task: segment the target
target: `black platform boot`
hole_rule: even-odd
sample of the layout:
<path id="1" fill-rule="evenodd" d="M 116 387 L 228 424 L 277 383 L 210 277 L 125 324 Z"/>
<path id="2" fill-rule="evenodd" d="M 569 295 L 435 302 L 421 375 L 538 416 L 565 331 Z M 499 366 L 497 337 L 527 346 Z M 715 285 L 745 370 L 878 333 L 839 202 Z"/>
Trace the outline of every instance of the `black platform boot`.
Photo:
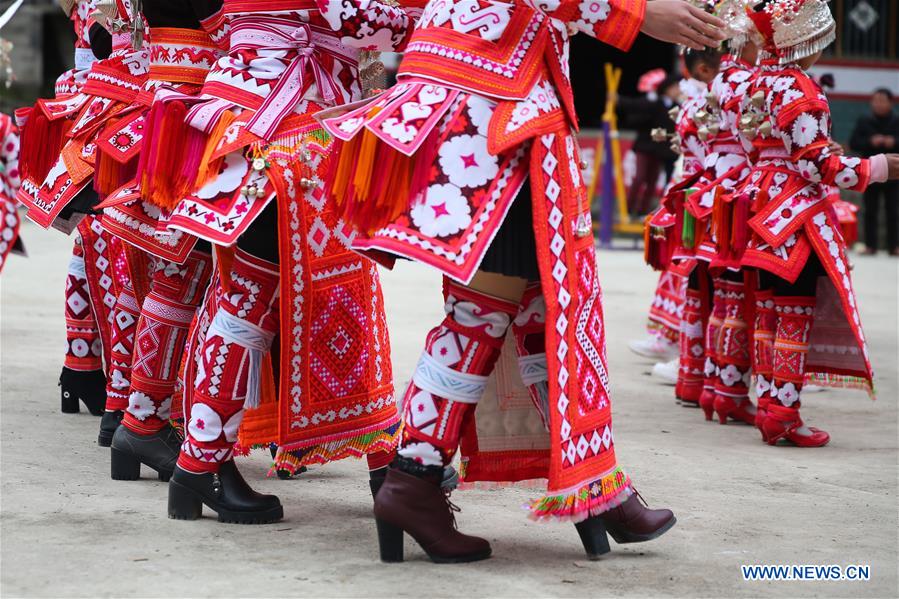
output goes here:
<path id="1" fill-rule="evenodd" d="M 102 447 L 110 447 L 115 432 L 119 426 L 124 416 L 124 411 L 120 410 L 105 411 L 101 419 L 98 437 L 98 445 Z"/>
<path id="2" fill-rule="evenodd" d="M 140 478 L 140 466 L 144 464 L 157 471 L 159 480 L 166 482 L 171 478 L 180 451 L 181 439 L 176 430 L 169 425 L 151 435 L 141 435 L 130 430 L 121 424 L 114 433 L 111 444 L 111 477 L 115 480 L 136 480 Z"/>
<path id="3" fill-rule="evenodd" d="M 277 496 L 257 493 L 244 481 L 233 460 L 221 464 L 218 473 L 194 474 L 177 466 L 169 484 L 168 514 L 170 518 L 184 520 L 194 520 L 201 517 L 203 504 L 217 513 L 219 522 L 246 524 L 263 524 L 277 522 L 283 518 L 283 508 Z"/>
<path id="4" fill-rule="evenodd" d="M 84 403 L 90 413 L 96 416 L 102 416 L 105 410 L 106 396 L 106 380 L 102 370 L 78 371 L 63 367 L 58 383 L 61 390 L 61 412 L 66 413 L 78 413 L 80 409 L 80 403 Z"/>

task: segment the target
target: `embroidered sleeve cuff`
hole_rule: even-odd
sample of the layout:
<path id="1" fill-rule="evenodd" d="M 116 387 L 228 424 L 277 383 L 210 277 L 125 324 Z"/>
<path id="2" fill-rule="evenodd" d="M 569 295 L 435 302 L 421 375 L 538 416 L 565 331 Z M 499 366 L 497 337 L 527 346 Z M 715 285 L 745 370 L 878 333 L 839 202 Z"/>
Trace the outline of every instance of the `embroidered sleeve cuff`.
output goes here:
<path id="1" fill-rule="evenodd" d="M 628 51 L 633 44 L 642 26 L 645 14 L 646 0 L 611 0 L 610 5 L 611 11 L 607 19 L 597 27 L 597 39 L 624 51 Z"/>

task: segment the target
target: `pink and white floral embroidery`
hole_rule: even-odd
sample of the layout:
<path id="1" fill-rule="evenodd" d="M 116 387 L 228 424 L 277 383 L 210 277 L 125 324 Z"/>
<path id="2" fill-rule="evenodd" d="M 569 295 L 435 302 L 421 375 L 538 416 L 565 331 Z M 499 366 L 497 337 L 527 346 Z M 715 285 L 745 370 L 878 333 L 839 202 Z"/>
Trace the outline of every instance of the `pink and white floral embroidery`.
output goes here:
<path id="1" fill-rule="evenodd" d="M 414 223 L 423 234 L 434 237 L 443 237 L 455 234 L 469 225 L 471 221 L 471 215 L 469 203 L 457 186 L 450 184 L 439 184 L 429 187 L 424 201 L 413 208 L 410 213 Z"/>
<path id="2" fill-rule="evenodd" d="M 578 22 L 594 24 L 607 19 L 610 12 L 610 6 L 608 0 L 583 0 L 580 4 L 581 18 Z"/>
<path id="3" fill-rule="evenodd" d="M 143 421 L 156 413 L 156 408 L 152 399 L 144 393 L 138 392 L 132 392 L 129 397 L 129 403 L 128 412 L 140 421 Z"/>
<path id="4" fill-rule="evenodd" d="M 193 405 L 191 411 L 191 416 L 188 425 L 188 429 L 191 436 L 195 439 L 202 442 L 210 442 L 218 439 L 222 431 L 222 426 L 221 417 L 210 407 L 204 403 L 198 402 Z"/>
<path id="5" fill-rule="evenodd" d="M 810 114 L 801 114 L 794 122 L 791 134 L 792 141 L 798 146 L 805 147 L 814 141 L 819 131 L 819 121 Z"/>
<path id="6" fill-rule="evenodd" d="M 442 144 L 439 150 L 439 162 L 442 170 L 448 176 L 451 183 L 461 188 L 469 188 L 482 186 L 495 177 L 499 169 L 497 158 L 487 151 L 486 138 L 469 135 L 459 135 L 448 140 Z"/>

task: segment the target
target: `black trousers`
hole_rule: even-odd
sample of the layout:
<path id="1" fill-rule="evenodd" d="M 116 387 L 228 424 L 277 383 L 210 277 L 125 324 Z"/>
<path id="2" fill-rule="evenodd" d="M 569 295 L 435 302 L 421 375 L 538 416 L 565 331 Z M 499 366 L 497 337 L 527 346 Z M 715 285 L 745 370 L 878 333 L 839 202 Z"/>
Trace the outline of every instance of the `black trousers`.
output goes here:
<path id="1" fill-rule="evenodd" d="M 278 223 L 278 201 L 275 197 L 249 226 L 245 233 L 238 238 L 237 247 L 253 256 L 260 258 L 275 264 L 279 264 Z"/>
<path id="2" fill-rule="evenodd" d="M 881 197 L 885 202 L 887 249 L 891 251 L 899 248 L 899 180 L 882 183 L 871 184 L 864 193 L 864 206 L 865 210 L 864 219 L 865 243 L 868 248 L 877 250 L 878 246 L 880 219 L 880 211 Z"/>

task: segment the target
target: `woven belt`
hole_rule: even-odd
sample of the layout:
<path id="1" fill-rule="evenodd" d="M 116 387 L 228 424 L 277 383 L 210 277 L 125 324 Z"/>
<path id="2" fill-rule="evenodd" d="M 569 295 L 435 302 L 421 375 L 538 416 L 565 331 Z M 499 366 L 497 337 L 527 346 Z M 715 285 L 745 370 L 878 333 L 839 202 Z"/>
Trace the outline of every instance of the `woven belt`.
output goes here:
<path id="1" fill-rule="evenodd" d="M 232 24 L 231 39 L 231 52 L 263 48 L 270 50 L 294 50 L 298 53 L 289 63 L 275 86 L 246 126 L 253 133 L 265 139 L 269 138 L 275 131 L 283 118 L 290 114 L 302 98 L 306 85 L 305 77 L 311 74 L 322 98 L 328 103 L 332 103 L 341 89 L 333 79 L 330 73 L 323 68 L 317 53 L 332 55 L 336 60 L 355 63 L 355 57 L 332 35 L 325 35 L 314 32 L 306 23 L 296 24 L 283 19 L 271 19 L 255 18 L 251 20 L 242 20 Z"/>

